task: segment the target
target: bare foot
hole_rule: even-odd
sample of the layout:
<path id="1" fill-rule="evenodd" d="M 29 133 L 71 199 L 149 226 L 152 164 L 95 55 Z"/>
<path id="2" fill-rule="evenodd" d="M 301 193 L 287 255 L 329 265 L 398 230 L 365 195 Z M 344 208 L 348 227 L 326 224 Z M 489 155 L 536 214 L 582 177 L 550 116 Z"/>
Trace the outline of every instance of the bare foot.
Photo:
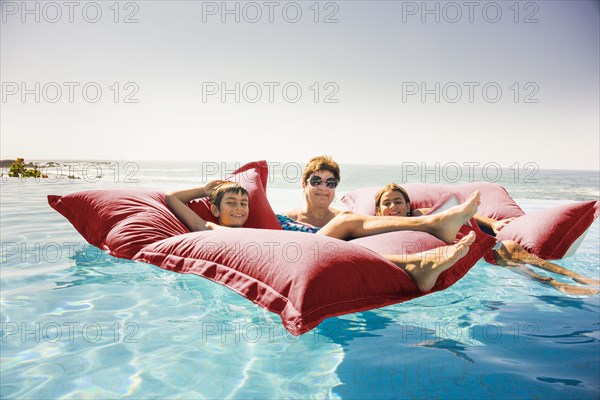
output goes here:
<path id="1" fill-rule="evenodd" d="M 575 285 L 571 285 L 553 280 L 548 283 L 562 293 L 572 295 L 593 295 L 598 293 L 598 290 L 591 288 L 584 287 Z"/>
<path id="2" fill-rule="evenodd" d="M 477 208 L 480 203 L 480 191 L 476 191 L 471 194 L 469 199 L 460 205 L 452 207 L 445 212 L 434 216 L 437 217 L 430 233 L 447 243 L 451 243 L 455 238 L 462 225 L 469 221 L 477 211 Z"/>
<path id="3" fill-rule="evenodd" d="M 600 286 L 600 280 L 589 278 L 588 278 L 581 276 L 575 276 L 577 277 L 572 277 L 573 280 L 579 283 L 594 286 Z"/>
<path id="4" fill-rule="evenodd" d="M 411 277 L 422 292 L 427 292 L 432 289 L 441 273 L 449 268 L 457 262 L 468 253 L 470 245 L 475 241 L 475 234 L 472 230 L 468 235 L 463 238 L 457 243 L 453 245 L 441 247 L 420 253 L 414 255 L 420 258 L 405 266 L 405 270 Z"/>

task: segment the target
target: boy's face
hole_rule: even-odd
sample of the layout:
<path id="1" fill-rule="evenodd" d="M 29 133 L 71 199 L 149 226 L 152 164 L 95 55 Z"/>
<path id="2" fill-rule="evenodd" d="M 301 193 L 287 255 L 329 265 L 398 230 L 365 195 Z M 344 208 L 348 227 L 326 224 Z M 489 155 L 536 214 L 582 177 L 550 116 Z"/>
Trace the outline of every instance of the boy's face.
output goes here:
<path id="1" fill-rule="evenodd" d="M 242 227 L 248 218 L 249 212 L 249 200 L 248 195 L 240 193 L 225 193 L 221 201 L 219 209 L 212 204 L 211 209 L 214 216 L 218 218 L 220 225 L 230 227 Z"/>

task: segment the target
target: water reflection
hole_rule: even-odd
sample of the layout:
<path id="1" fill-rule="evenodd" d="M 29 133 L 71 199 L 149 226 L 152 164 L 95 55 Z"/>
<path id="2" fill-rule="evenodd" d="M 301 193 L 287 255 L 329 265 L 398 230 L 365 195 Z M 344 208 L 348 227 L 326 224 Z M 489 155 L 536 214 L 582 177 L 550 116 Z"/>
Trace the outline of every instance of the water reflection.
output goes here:
<path id="1" fill-rule="evenodd" d="M 104 285 L 127 285 L 136 281 L 142 280 L 138 273 L 133 273 L 129 270 L 134 266 L 135 262 L 113 257 L 96 247 L 88 244 L 76 251 L 69 258 L 74 265 L 69 268 L 69 280 L 59 281 L 55 282 L 57 286 L 55 289 L 64 289 L 76 286 L 95 284 Z"/>
<path id="2" fill-rule="evenodd" d="M 168 284 L 170 287 L 187 291 L 200 300 L 205 299 L 205 295 L 199 291 L 197 285 L 191 288 L 187 281 L 194 278 L 162 270 L 157 267 L 135 261 L 114 257 L 92 245 L 86 244 L 81 249 L 76 251 L 69 258 L 72 265 L 68 270 L 68 280 L 55 281 L 56 289 L 65 289 L 77 286 L 96 284 L 100 285 L 129 286 L 155 279 L 158 285 Z"/>
<path id="3" fill-rule="evenodd" d="M 348 317 L 327 319 L 316 328 L 316 333 L 320 336 L 324 337 L 332 343 L 336 343 L 341 345 L 347 347 L 351 341 L 359 338 L 372 337 L 378 337 L 383 335 L 376 332 L 386 329 L 389 325 L 395 322 L 391 319 L 380 315 L 371 311 L 357 313 Z"/>
<path id="4" fill-rule="evenodd" d="M 583 382 L 578 380 L 570 379 L 551 378 L 549 377 L 537 377 L 536 379 L 543 382 L 550 383 L 560 383 L 566 386 L 581 386 Z"/>
<path id="5" fill-rule="evenodd" d="M 468 351 L 466 346 L 454 340 L 444 339 L 445 340 L 433 341 L 427 341 L 417 344 L 417 346 L 428 348 L 444 350 L 448 351 L 455 356 L 471 363 L 475 363 L 475 361 L 467 355 L 467 351 Z"/>
<path id="6" fill-rule="evenodd" d="M 587 302 L 584 298 L 579 298 L 567 297 L 555 296 L 542 295 L 538 296 L 533 296 L 542 302 L 548 304 L 556 306 L 562 308 L 572 308 L 580 310 L 589 311 L 594 311 L 590 306 L 591 304 Z"/>

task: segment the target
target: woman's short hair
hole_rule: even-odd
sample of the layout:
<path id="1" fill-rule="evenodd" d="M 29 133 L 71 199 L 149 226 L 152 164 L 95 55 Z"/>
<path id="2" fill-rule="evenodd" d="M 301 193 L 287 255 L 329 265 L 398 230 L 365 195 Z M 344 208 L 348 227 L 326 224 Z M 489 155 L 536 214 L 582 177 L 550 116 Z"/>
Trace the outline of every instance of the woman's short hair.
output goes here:
<path id="1" fill-rule="evenodd" d="M 328 171 L 332 173 L 337 181 L 340 181 L 340 169 L 338 164 L 329 156 L 318 156 L 311 159 L 306 166 L 303 172 L 302 179 L 304 183 L 311 174 L 321 170 Z"/>

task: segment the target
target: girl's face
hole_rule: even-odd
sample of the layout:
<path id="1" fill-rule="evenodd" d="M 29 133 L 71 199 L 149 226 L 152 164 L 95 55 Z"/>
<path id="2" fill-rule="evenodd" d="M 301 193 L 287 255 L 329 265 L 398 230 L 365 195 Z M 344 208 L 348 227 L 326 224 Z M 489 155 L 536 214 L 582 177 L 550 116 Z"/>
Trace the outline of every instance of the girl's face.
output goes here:
<path id="1" fill-rule="evenodd" d="M 406 201 L 404 197 L 400 192 L 394 191 L 389 191 L 384 193 L 382 197 L 379 205 L 377 208 L 377 215 L 384 216 L 408 216 L 410 208 L 410 205 Z"/>
<path id="2" fill-rule="evenodd" d="M 303 182 L 303 187 L 306 199 L 308 203 L 319 206 L 324 206 L 328 207 L 334 200 L 335 192 L 338 183 L 333 174 L 330 171 L 320 170 L 315 172 L 308 177 L 307 181 Z"/>

